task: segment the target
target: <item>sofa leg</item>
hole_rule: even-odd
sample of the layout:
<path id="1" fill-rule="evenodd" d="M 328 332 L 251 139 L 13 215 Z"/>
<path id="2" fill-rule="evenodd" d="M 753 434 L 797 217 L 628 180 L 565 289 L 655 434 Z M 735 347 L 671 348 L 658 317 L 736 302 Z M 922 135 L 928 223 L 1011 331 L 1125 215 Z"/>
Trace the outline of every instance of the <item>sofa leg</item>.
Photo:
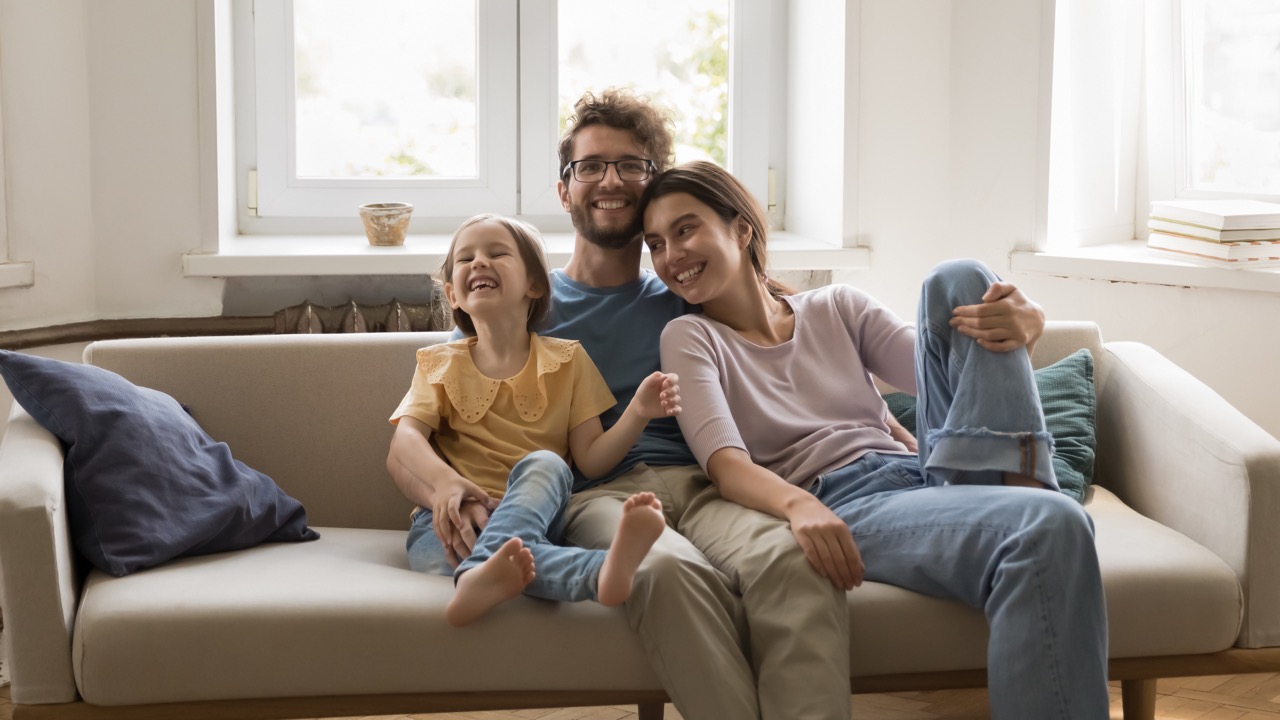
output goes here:
<path id="1" fill-rule="evenodd" d="M 647 703 L 640 703 L 638 706 L 638 720 L 662 720 L 664 713 L 664 704 L 660 702 L 651 702 Z"/>
<path id="2" fill-rule="evenodd" d="M 1137 680 L 1125 680 L 1121 682 L 1123 716 L 1124 720 L 1154 720 L 1157 683 L 1156 679 L 1141 679 Z"/>

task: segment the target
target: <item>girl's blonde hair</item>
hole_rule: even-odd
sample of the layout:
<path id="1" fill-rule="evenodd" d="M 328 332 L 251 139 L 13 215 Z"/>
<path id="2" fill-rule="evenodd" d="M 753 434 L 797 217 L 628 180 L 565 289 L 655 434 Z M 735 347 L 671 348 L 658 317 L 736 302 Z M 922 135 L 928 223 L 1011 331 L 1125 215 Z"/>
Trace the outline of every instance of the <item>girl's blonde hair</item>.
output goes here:
<path id="1" fill-rule="evenodd" d="M 527 273 L 531 288 L 538 292 L 538 296 L 531 299 L 526 326 L 527 330 L 533 331 L 544 322 L 550 311 L 550 288 L 548 276 L 549 270 L 541 238 L 537 230 L 525 222 L 496 214 L 486 213 L 471 217 L 462 223 L 452 237 L 447 254 L 438 273 L 442 283 L 451 282 L 452 270 L 455 260 L 455 251 L 458 239 L 464 230 L 482 222 L 494 222 L 503 226 L 514 239 Z M 468 335 L 476 335 L 474 323 L 469 315 L 459 307 L 451 310 L 456 326 Z"/>

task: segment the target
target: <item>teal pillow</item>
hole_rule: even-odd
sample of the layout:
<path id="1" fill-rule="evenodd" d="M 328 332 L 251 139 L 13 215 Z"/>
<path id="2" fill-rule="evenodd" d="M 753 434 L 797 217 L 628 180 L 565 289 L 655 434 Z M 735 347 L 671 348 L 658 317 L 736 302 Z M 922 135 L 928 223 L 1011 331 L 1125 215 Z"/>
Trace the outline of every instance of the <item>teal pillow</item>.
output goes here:
<path id="1" fill-rule="evenodd" d="M 1081 502 L 1092 480 L 1095 455 L 1095 424 L 1096 402 L 1093 380 L 1094 370 L 1092 357 L 1088 350 L 1082 349 L 1056 363 L 1035 371 L 1035 377 L 1045 415 L 1047 429 L 1055 439 L 1055 452 L 1052 462 L 1059 485 L 1063 493 Z M 897 392 L 884 395 L 885 401 L 894 417 L 906 428 L 915 434 L 916 422 L 916 399 L 905 393 Z"/>

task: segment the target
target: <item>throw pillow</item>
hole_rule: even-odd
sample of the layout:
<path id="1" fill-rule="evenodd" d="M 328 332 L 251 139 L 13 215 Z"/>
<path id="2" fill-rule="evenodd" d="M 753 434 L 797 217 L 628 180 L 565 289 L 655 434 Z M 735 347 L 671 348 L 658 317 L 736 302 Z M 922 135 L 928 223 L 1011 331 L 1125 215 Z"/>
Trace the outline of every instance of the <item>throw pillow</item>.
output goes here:
<path id="1" fill-rule="evenodd" d="M 1095 455 L 1095 423 L 1096 399 L 1093 381 L 1094 370 L 1092 357 L 1088 350 L 1082 349 L 1058 362 L 1035 371 L 1035 376 L 1048 430 L 1055 439 L 1055 452 L 1052 461 L 1059 485 L 1063 493 L 1081 502 L 1092 480 Z M 891 412 L 900 423 L 914 434 L 916 425 L 916 398 L 905 393 L 888 393 L 884 398 Z"/>
<path id="2" fill-rule="evenodd" d="M 175 399 L 159 391 L 136 386 L 119 375 L 97 367 L 75 364 L 0 350 L 0 371 L 18 403 L 40 424 L 59 439 L 65 447 L 64 478 L 69 527 L 74 548 L 100 570 L 118 577 L 179 557 L 242 549 L 264 542 L 312 540 L 320 536 L 308 527 L 305 509 L 267 477 L 233 458 L 227 444 L 213 441 Z"/>

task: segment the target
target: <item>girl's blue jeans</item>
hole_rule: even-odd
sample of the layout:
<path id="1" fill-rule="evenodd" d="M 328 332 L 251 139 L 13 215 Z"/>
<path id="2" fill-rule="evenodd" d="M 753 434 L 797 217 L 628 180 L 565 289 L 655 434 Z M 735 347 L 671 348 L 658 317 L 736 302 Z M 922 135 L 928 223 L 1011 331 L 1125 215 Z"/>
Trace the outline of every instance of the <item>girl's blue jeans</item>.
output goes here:
<path id="1" fill-rule="evenodd" d="M 564 515 L 574 479 L 571 470 L 561 457 L 549 451 L 537 451 L 528 455 L 513 467 L 508 479 L 507 492 L 479 536 L 471 554 L 454 569 L 448 563 L 444 549 L 434 532 L 431 510 L 422 509 L 415 516 L 406 542 L 410 567 L 415 571 L 457 577 L 488 559 L 509 539 L 518 536 L 532 553 L 535 566 L 535 580 L 524 589 L 524 594 L 549 600 L 572 601 L 596 599 L 599 572 L 605 558 L 605 551 L 562 546 Z"/>
<path id="2" fill-rule="evenodd" d="M 865 579 L 895 585 L 931 596 L 957 600 L 984 611 L 989 624 L 988 675 L 992 719 L 1088 720 L 1109 718 L 1106 611 L 1091 521 L 1079 504 L 1057 491 L 1000 485 L 1003 471 L 1030 474 L 1056 488 L 1049 462 L 1050 446 L 1027 351 L 990 352 L 949 326 L 952 307 L 977 303 L 996 275 L 976 261 L 954 261 L 938 266 L 924 283 L 918 318 L 916 367 L 920 456 L 871 454 L 818 478 L 810 490 L 850 526 L 866 568 Z"/>

